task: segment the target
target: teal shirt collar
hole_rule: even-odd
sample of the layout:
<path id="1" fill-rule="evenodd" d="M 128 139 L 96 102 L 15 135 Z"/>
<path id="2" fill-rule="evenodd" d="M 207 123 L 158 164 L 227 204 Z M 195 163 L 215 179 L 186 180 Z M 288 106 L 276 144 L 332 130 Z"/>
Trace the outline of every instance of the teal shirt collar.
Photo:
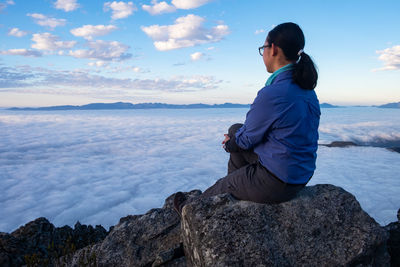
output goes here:
<path id="1" fill-rule="evenodd" d="M 273 73 L 268 79 L 265 84 L 265 86 L 271 85 L 272 83 L 279 74 L 286 71 L 294 69 L 294 64 L 292 63 L 289 64 L 284 66 L 274 72 Z"/>

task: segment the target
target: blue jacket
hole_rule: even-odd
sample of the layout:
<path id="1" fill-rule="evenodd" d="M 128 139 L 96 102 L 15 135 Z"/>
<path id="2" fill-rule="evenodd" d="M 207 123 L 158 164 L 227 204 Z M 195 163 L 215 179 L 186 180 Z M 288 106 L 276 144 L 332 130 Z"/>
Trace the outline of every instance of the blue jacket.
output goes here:
<path id="1" fill-rule="evenodd" d="M 304 90 L 296 84 L 292 82 L 292 71 L 285 71 L 277 76 L 271 85 L 265 87 L 260 90 L 257 95 L 247 114 L 244 125 L 235 133 L 237 146 L 247 150 L 252 148 L 259 157 L 259 160 L 262 165 L 284 182 L 292 184 L 303 184 L 307 183 L 313 174 L 316 167 L 316 162 L 318 143 L 318 130 L 320 115 L 319 101 L 314 90 Z"/>

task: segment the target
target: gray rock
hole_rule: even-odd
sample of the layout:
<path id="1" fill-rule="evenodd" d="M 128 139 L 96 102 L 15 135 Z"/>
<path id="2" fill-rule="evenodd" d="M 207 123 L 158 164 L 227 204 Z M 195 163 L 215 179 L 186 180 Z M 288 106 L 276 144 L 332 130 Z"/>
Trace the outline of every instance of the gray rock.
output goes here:
<path id="1" fill-rule="evenodd" d="M 173 194 L 165 202 L 164 207 L 157 209 L 153 209 L 142 215 L 128 216 L 120 219 L 120 222 L 112 229 L 108 235 L 102 242 L 85 248 L 78 251 L 72 255 L 61 258 L 58 263 L 58 266 L 130 266 L 186 266 L 182 245 L 182 240 L 180 232 L 180 218 L 173 209 Z M 200 191 L 196 190 L 185 194 L 190 198 L 200 194 Z"/>
<path id="2" fill-rule="evenodd" d="M 353 142 L 349 141 L 334 141 L 329 144 L 325 144 L 322 146 L 333 147 L 344 147 L 355 146 L 359 146 L 359 145 Z"/>
<path id="3" fill-rule="evenodd" d="M 398 220 L 397 222 L 393 222 L 386 226 L 385 227 L 389 234 L 389 238 L 387 243 L 388 247 L 388 250 L 391 257 L 391 266 L 400 266 L 400 210 L 399 208 L 397 215 Z"/>
<path id="4" fill-rule="evenodd" d="M 285 203 L 270 205 L 235 200 L 227 194 L 199 200 L 188 204 L 183 208 L 182 219 L 182 233 L 186 257 L 189 266 L 389 266 L 390 259 L 386 248 L 387 232 L 366 213 L 362 210 L 355 197 L 341 188 L 330 185 L 318 185 L 307 187 L 294 199 Z"/>
<path id="5" fill-rule="evenodd" d="M 390 150 L 389 151 L 400 153 L 400 147 L 391 147 L 386 149 Z"/>
<path id="6" fill-rule="evenodd" d="M 68 226 L 57 228 L 45 218 L 41 217 L 19 228 L 10 234 L 4 233 L 0 233 L 0 266 L 21 266 L 26 264 L 29 266 L 52 266 L 52 261 L 61 256 L 75 251 L 88 245 L 102 240 L 107 234 L 106 230 L 99 225 L 94 228 L 91 226 L 82 225 L 78 222 L 73 229 Z"/>

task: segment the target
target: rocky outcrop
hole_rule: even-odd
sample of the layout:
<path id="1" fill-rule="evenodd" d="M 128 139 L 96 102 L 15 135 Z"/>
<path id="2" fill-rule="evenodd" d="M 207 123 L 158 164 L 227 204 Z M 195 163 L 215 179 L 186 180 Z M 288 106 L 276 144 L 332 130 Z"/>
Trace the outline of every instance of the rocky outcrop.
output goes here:
<path id="1" fill-rule="evenodd" d="M 186 258 L 190 266 L 389 266 L 390 259 L 386 248 L 387 232 L 366 213 L 362 209 L 354 196 L 340 188 L 330 185 L 318 185 L 305 188 L 295 199 L 284 203 L 271 205 L 258 204 L 246 201 L 237 201 L 227 194 L 200 200 L 190 203 L 183 208 L 182 223 L 182 232 Z"/>
<path id="2" fill-rule="evenodd" d="M 150 210 L 145 215 L 137 215 L 121 218 L 119 223 L 114 227 L 106 238 L 100 243 L 90 246 L 78 251 L 73 255 L 60 259 L 57 265 L 62 266 L 157 266 L 186 266 L 186 261 L 184 257 L 180 229 L 180 218 L 173 209 L 173 195 L 166 199 L 163 208 Z M 202 191 L 196 190 L 185 194 L 189 198 L 199 195 Z"/>
<path id="3" fill-rule="evenodd" d="M 387 149 L 390 151 L 400 153 L 400 147 L 392 147 Z"/>
<path id="4" fill-rule="evenodd" d="M 329 144 L 319 144 L 319 146 L 321 146 L 332 147 L 337 148 L 358 147 L 362 146 L 363 147 L 379 147 L 384 148 L 390 151 L 400 153 L 399 140 L 387 140 L 384 139 L 375 141 L 367 142 L 363 142 L 359 144 L 356 143 L 351 141 L 334 141 Z"/>
<path id="5" fill-rule="evenodd" d="M 385 227 L 389 234 L 389 238 L 387 243 L 388 245 L 388 250 L 391 257 L 391 266 L 400 266 L 400 210 L 399 208 L 397 215 L 398 221 L 396 222 L 391 223 Z"/>
<path id="6" fill-rule="evenodd" d="M 340 188 L 330 185 L 307 186 L 294 200 L 279 204 L 268 205 L 236 200 L 228 194 L 192 201 L 183 208 L 182 221 L 173 209 L 173 195 L 167 198 L 162 208 L 149 210 L 145 215 L 131 215 L 120 219 L 120 223 L 111 228 L 109 234 L 100 225 L 95 228 L 77 223 L 74 230 L 68 226 L 56 228 L 44 218 L 39 218 L 10 234 L 0 233 L 0 266 L 92 266 L 259 266 L 390 266 L 389 251 L 392 266 L 399 266 L 399 221 L 381 228 L 370 216 L 363 211 L 354 196 Z M 202 194 L 198 189 L 184 194 L 190 199 Z"/>
<path id="7" fill-rule="evenodd" d="M 94 228 L 91 226 L 82 225 L 78 222 L 73 229 L 67 225 L 58 229 L 45 218 L 39 218 L 9 234 L 5 233 L 0 233 L 0 266 L 19 266 L 27 264 L 29 266 L 46 266 L 51 265 L 52 260 L 66 254 L 72 253 L 79 249 L 87 246 L 87 245 L 101 241 L 107 235 L 107 231 L 103 227 L 98 225 Z"/>
<path id="8" fill-rule="evenodd" d="M 329 144 L 321 144 L 322 146 L 333 147 L 344 147 L 357 146 L 361 146 L 353 142 L 349 141 L 334 141 Z"/>

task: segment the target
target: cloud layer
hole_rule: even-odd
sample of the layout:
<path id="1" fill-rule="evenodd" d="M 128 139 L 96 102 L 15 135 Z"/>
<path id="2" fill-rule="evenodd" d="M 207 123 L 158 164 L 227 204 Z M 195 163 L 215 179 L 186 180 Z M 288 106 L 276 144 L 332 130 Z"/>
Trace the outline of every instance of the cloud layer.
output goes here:
<path id="1" fill-rule="evenodd" d="M 189 14 L 189 15 L 176 19 L 175 24 L 162 26 L 157 25 L 147 26 L 149 27 L 142 26 L 141 29 L 152 39 L 157 50 L 164 51 L 188 47 L 208 43 L 217 42 L 223 39 L 223 37 L 230 33 L 227 25 L 220 24 L 210 29 L 208 29 L 203 26 L 205 19 L 199 16 Z"/>
<path id="2" fill-rule="evenodd" d="M 76 89 L 83 88 L 88 88 L 97 89 L 102 88 L 109 89 L 109 93 L 112 94 L 114 89 L 121 90 L 119 89 L 129 90 L 124 93 L 136 90 L 154 92 L 166 91 L 173 92 L 195 91 L 202 90 L 216 89 L 222 81 L 218 80 L 211 76 L 178 76 L 167 79 L 128 79 L 108 77 L 100 75 L 95 75 L 83 70 L 69 71 L 58 71 L 41 68 L 34 68 L 27 66 L 21 66 L 17 68 L 3 67 L 0 68 L 0 88 L 11 88 L 26 87 L 27 92 L 31 93 L 40 90 L 35 90 L 35 87 L 48 86 L 52 88 L 57 88 L 57 93 L 76 93 Z M 130 71 L 139 72 L 141 68 L 131 67 Z M 105 63 L 96 61 L 93 65 L 103 66 Z M 65 91 L 61 91 L 60 88 L 67 88 L 71 88 Z M 18 92 L 24 92 L 24 90 L 19 89 Z M 69 90 L 74 87 L 74 90 Z"/>
<path id="3" fill-rule="evenodd" d="M 0 232 L 9 232 L 37 217 L 44 216 L 57 226 L 72 225 L 78 220 L 82 223 L 108 227 L 117 223 L 119 218 L 131 214 L 142 214 L 152 208 L 161 207 L 165 198 L 176 191 L 188 191 L 197 188 L 203 190 L 225 175 L 228 155 L 221 147 L 223 135 L 231 124 L 244 121 L 247 109 L 209 109 L 205 110 L 157 110 L 42 112 L 24 112 L 0 111 L 0 211 Z M 399 155 L 381 148 L 358 147 L 350 148 L 334 148 L 320 147 L 318 153 L 317 170 L 309 184 L 330 183 L 342 187 L 355 195 L 362 207 L 382 225 L 397 220 L 396 215 L 400 200 Z M 326 122 L 335 121 L 339 118 L 345 124 L 354 124 L 364 119 L 371 112 L 357 113 L 351 107 L 326 113 L 321 125 L 326 128 Z M 376 108 L 376 117 L 368 124 L 379 123 L 377 127 L 371 127 L 372 131 L 391 132 L 380 126 L 400 125 L 400 116 L 394 117 L 390 112 Z M 352 131 L 342 127 L 342 134 L 351 135 Z M 322 138 L 328 138 L 322 133 Z"/>
<path id="4" fill-rule="evenodd" d="M 8 49 L 10 50 L 0 51 L 0 54 L 5 55 L 15 55 L 31 57 L 41 57 L 42 55 L 42 53 L 41 52 L 36 50 L 22 49 Z"/>

